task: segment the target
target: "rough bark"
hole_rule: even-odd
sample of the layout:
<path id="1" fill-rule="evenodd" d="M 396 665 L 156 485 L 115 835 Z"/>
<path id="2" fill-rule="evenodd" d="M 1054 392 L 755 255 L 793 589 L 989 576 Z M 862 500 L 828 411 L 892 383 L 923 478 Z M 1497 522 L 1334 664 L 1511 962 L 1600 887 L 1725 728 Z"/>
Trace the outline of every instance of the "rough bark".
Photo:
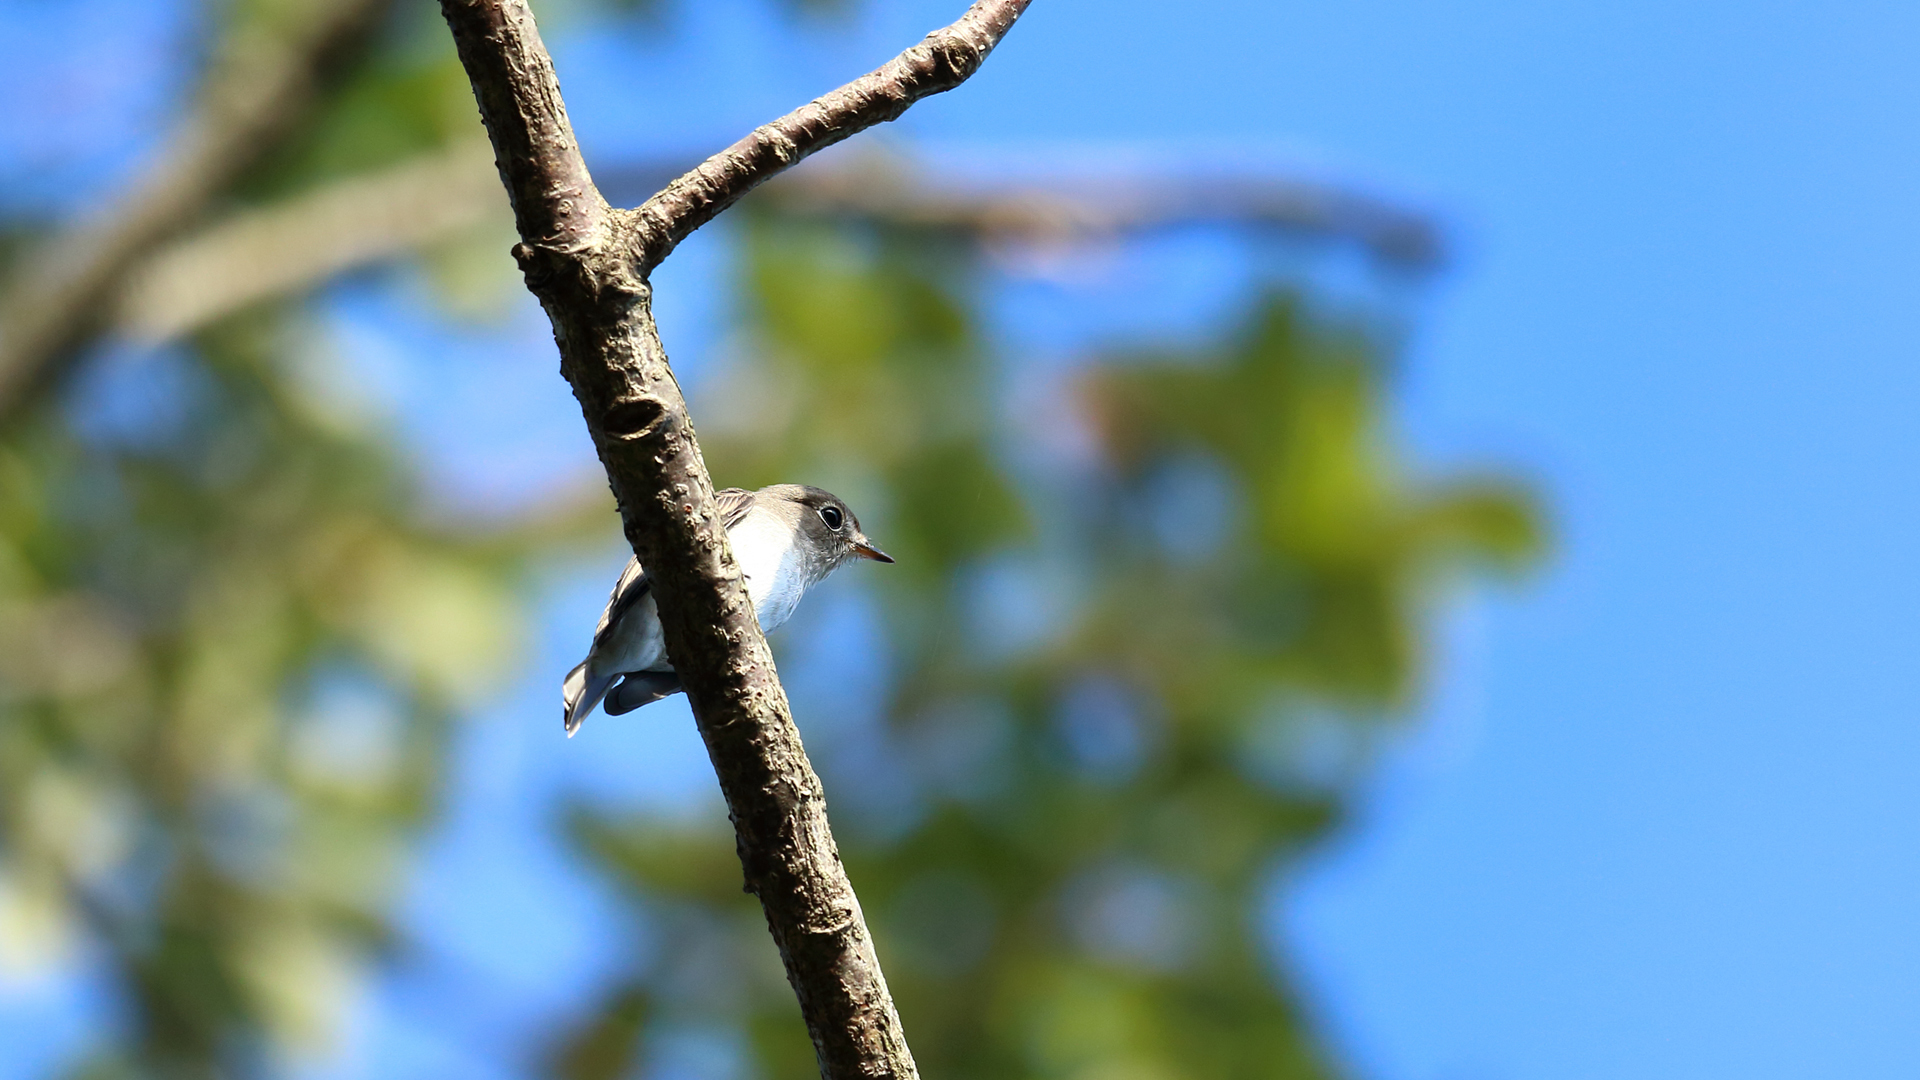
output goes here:
<path id="1" fill-rule="evenodd" d="M 113 303 L 126 280 L 145 256 L 188 225 L 279 141 L 309 109 L 325 82 L 367 43 L 392 0 L 333 0 L 306 8 L 294 26 L 266 26 L 246 20 L 224 47 L 195 107 L 159 159 L 124 196 L 109 202 L 105 211 L 56 236 L 17 262 L 20 268 L 0 304 L 0 419 L 10 419 L 37 388 L 50 384 L 75 354 L 113 318 Z"/>
<path id="2" fill-rule="evenodd" d="M 916 1077 L 916 1072 L 860 909 L 831 836 L 820 782 L 809 764 L 716 510 L 712 485 L 651 314 L 648 273 L 681 239 L 759 182 L 823 146 L 898 115 L 916 99 L 950 88 L 972 73 L 1029 0 L 978 0 L 962 19 L 873 73 L 767 126 L 688 173 L 637 211 L 611 209 L 594 186 L 571 131 L 552 65 L 524 0 L 442 0 L 442 9 L 475 92 L 522 240 L 513 250 L 529 286 L 550 316 L 561 359 L 620 508 L 628 541 L 652 576 L 669 653 L 684 683 L 733 820 L 747 890 L 759 897 L 815 1045 L 823 1078 Z"/>

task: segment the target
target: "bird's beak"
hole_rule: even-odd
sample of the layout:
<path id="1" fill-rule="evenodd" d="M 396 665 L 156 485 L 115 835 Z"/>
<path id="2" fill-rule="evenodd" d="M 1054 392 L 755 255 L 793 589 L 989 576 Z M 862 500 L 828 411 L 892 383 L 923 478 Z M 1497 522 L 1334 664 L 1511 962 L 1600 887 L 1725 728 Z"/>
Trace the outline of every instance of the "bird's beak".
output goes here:
<path id="1" fill-rule="evenodd" d="M 873 545 L 864 535 L 856 535 L 852 543 L 853 550 L 860 557 L 883 563 L 891 563 L 896 562 L 893 558 Z"/>

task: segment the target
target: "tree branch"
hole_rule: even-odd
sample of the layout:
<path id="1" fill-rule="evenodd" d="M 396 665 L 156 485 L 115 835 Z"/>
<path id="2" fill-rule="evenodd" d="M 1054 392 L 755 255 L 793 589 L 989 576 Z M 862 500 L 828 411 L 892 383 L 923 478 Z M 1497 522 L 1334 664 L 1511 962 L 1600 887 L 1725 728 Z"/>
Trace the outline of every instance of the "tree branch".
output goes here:
<path id="1" fill-rule="evenodd" d="M 610 211 L 591 179 L 572 130 L 551 61 L 525 0 L 502 2 L 465 2 L 442 0 L 443 14 L 451 27 L 461 63 L 466 70 L 495 154 L 495 163 L 514 210 L 518 230 L 525 243 L 562 252 L 586 252 L 600 242 Z"/>
<path id="2" fill-rule="evenodd" d="M 1445 260 L 1442 230 L 1431 217 L 1347 186 L 1290 175 L 1229 170 L 1129 166 L 1063 171 L 1057 158 L 1026 159 L 1033 172 L 997 172 L 970 180 L 928 170 L 906 155 L 878 152 L 813 158 L 757 189 L 754 198 L 771 200 L 788 214 L 865 220 L 957 232 L 994 245 L 1037 243 L 1049 249 L 1157 229 L 1207 224 L 1267 227 L 1305 238 L 1359 244 L 1371 257 L 1402 271 L 1432 271 Z M 511 217 L 484 136 L 417 156 L 393 167 L 342 179 L 269 205 L 241 209 L 157 250 L 131 275 L 114 312 L 119 332 L 149 343 L 179 338 L 258 301 L 301 293 L 338 273 L 407 254 Z M 610 203 L 631 192 L 635 202 L 685 171 L 684 159 L 602 167 L 596 183 Z"/>
<path id="3" fill-rule="evenodd" d="M 328 184 L 270 205 L 239 210 L 152 253 L 130 276 L 114 311 L 119 331 L 137 340 L 156 343 L 183 336 L 256 302 L 299 293 L 345 271 L 425 247 L 485 224 L 506 222 L 509 212 L 485 141 L 476 138 L 411 159 L 398 166 Z"/>
<path id="4" fill-rule="evenodd" d="M 761 183 L 817 151 L 875 125 L 896 119 L 919 99 L 952 89 L 973 75 L 1031 0 L 977 0 L 960 20 L 927 36 L 922 42 L 875 71 L 757 129 L 669 185 L 638 208 L 644 266 L 654 266 L 684 239 Z"/>
<path id="5" fill-rule="evenodd" d="M 989 242 L 1036 242 L 1049 245 L 1104 240 L 1123 233 L 1197 225 L 1264 226 L 1304 237 L 1354 242 L 1379 261 L 1405 271 L 1433 271 L 1445 260 L 1440 226 L 1428 216 L 1367 194 L 1363 189 L 1297 176 L 1240 170 L 1205 163 L 1175 168 L 1127 166 L 1063 169 L 1061 159 L 1025 159 L 1028 169 L 965 177 L 915 167 L 911 159 L 879 154 L 843 155 L 834 163 L 817 162 L 778 178 L 756 198 L 772 197 L 789 214 L 853 217 L 968 234 Z"/>
<path id="6" fill-rule="evenodd" d="M 652 579 L 669 655 L 680 674 L 732 816 L 747 889 L 759 897 L 828 1080 L 918 1076 L 860 910 L 829 830 L 822 787 L 806 756 L 715 505 L 710 479 L 651 314 L 648 273 L 682 238 L 758 182 L 823 146 L 900 114 L 914 99 L 964 80 L 1025 6 L 1028 0 L 979 0 L 962 20 L 876 72 L 768 127 L 698 168 L 638 211 L 612 210 L 594 188 L 568 122 L 555 75 L 525 0 L 442 0 L 442 9 L 472 84 L 522 236 L 513 253 L 554 326 L 563 374 L 571 384 L 621 511 L 627 539 Z"/>
<path id="7" fill-rule="evenodd" d="M 115 294 L 142 258 L 187 225 L 269 149 L 308 110 L 326 76 L 368 40 L 390 0 L 339 0 L 298 9 L 299 21 L 291 28 L 248 23 L 228 41 L 192 112 L 155 165 L 102 214 L 56 236 L 18 262 L 10 287 L 0 302 L 0 419 L 11 418 L 36 388 L 50 384 L 81 346 L 108 323 Z"/>

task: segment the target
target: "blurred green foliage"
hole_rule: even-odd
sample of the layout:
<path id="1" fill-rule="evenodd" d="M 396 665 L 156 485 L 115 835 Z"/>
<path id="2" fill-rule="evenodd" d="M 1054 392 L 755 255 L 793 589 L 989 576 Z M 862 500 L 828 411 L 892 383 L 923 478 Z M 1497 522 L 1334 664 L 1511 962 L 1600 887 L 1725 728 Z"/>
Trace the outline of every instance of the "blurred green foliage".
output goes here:
<path id="1" fill-rule="evenodd" d="M 385 430 L 339 393 L 338 358 L 299 302 L 263 306 L 166 350 L 95 349 L 76 380 L 0 433 L 0 973 L 64 964 L 101 970 L 117 996 L 76 1075 L 187 1078 L 273 1075 L 335 1040 L 337 1011 L 399 941 L 389 911 L 440 798 L 453 716 L 499 684 L 522 650 L 522 568 L 559 527 L 482 529 L 438 515 Z M 259 203 L 471 134 L 474 106 L 441 24 L 407 14 L 376 39 L 275 157 L 223 195 L 227 204 Z M 219 10 L 211 28 L 232 35 L 274 31 L 300 4 L 259 0 Z"/>
<path id="2" fill-rule="evenodd" d="M 1338 824 L 1348 785 L 1381 722 L 1412 700 L 1426 609 L 1448 577 L 1463 568 L 1519 569 L 1539 552 L 1536 516 L 1522 490 L 1495 480 L 1417 485 L 1395 457 L 1384 423 L 1386 349 L 1363 329 L 1318 322 L 1302 297 L 1276 291 L 1253 307 L 1224 345 L 1092 359 L 1061 385 L 1059 407 L 1023 426 L 1009 410 L 1003 373 L 1020 358 L 995 356 L 980 325 L 984 267 L 954 238 L 880 224 L 787 220 L 762 211 L 742 228 L 740 295 L 752 342 L 702 402 L 703 444 L 716 476 L 747 485 L 803 477 L 845 493 L 900 564 L 859 578 L 878 606 L 887 665 L 878 723 L 855 738 L 813 738 L 847 862 L 924 1073 L 944 1077 L 1280 1078 L 1330 1075 L 1258 916 L 1263 900 L 1301 854 Z M 569 1080 L 625 1076 L 678 1027 L 741 1031 L 763 1076 L 813 1076 L 811 1051 L 719 823 L 704 825 L 581 807 L 569 817 L 574 836 L 649 916 L 661 951 L 613 985 L 604 1009 L 555 1050 L 554 1073 Z M 981 606 L 1044 610 L 1002 627 Z M 1046 449 L 1065 434 L 1091 449 L 1080 457 Z M 797 699 L 803 731 L 819 722 Z"/>
<path id="3" fill-rule="evenodd" d="M 205 337 L 192 351 L 104 361 L 66 410 L 50 409 L 0 443 L 0 936 L 16 963 L 87 942 L 103 950 L 131 1021 L 123 1040 L 107 1039 L 98 1068 L 147 1075 L 254 1075 L 277 1047 L 310 1045 L 332 1031 L 329 1010 L 390 936 L 385 912 L 408 863 L 407 838 L 429 816 L 447 747 L 447 719 L 516 653 L 515 544 L 433 526 L 387 445 L 369 433 L 344 430 L 288 376 L 271 318 L 247 318 Z"/>
<path id="4" fill-rule="evenodd" d="M 1026 358 L 999 354 L 985 326 L 986 267 L 971 239 L 864 220 L 806 220 L 749 202 L 733 216 L 741 347 L 695 402 L 708 460 L 719 483 L 815 482 L 844 494 L 899 565 L 859 576 L 882 656 L 877 700 L 797 689 L 797 711 L 829 789 L 836 827 L 918 1058 L 927 1076 L 1139 1080 L 1330 1075 L 1258 913 L 1302 853 L 1333 830 L 1377 733 L 1417 692 L 1427 609 L 1460 569 L 1523 567 L 1541 545 L 1526 495 L 1506 481 L 1415 482 L 1385 426 L 1389 347 L 1364 327 L 1325 320 L 1309 298 L 1279 287 L 1216 339 L 1156 353 L 1093 357 L 1060 380 L 1036 418 L 1007 389 Z M 123 1021 L 78 1068 L 93 1076 L 242 1077 L 286 1072 L 289 1052 L 325 1040 L 347 987 L 402 948 L 389 912 L 446 777 L 451 718 L 512 663 L 522 641 L 518 582 L 566 523 L 481 530 L 437 518 L 386 431 L 330 399 L 312 369 L 332 362 L 296 302 L 250 311 L 159 355 L 96 357 L 76 385 L 0 436 L 0 960 L 27 966 L 94 956 L 121 992 Z M 733 1032 L 766 1078 L 814 1076 L 812 1052 L 723 824 L 578 806 L 557 813 L 556 826 L 630 901 L 642 958 L 609 980 L 596 1006 L 550 1035 L 544 1063 L 565 1080 L 610 1080 L 650 1070 L 683 1032 Z M 389 31 L 273 160 L 226 195 L 232 204 L 265 202 L 470 136 L 475 115 L 432 10 L 399 7 Z M 234 17 L 271 16 L 277 0 L 258 0 Z"/>

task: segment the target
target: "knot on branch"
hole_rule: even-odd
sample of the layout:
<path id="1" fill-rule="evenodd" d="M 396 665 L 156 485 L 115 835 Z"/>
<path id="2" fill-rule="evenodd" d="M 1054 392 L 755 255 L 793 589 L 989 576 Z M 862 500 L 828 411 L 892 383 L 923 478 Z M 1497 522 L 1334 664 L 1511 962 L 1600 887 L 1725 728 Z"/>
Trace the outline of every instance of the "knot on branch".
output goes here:
<path id="1" fill-rule="evenodd" d="M 624 245 L 567 246 L 544 241 L 520 242 L 511 249 L 529 289 L 543 301 L 572 310 L 617 319 L 650 299 L 650 289 L 645 276 L 645 268 Z"/>
<path id="2" fill-rule="evenodd" d="M 602 427 L 605 433 L 614 438 L 625 440 L 641 439 L 655 433 L 667 414 L 666 406 L 658 398 L 644 397 L 614 403 L 602 417 Z"/>
<path id="3" fill-rule="evenodd" d="M 852 929 L 857 915 L 852 905 L 837 897 L 824 897 L 817 910 L 809 912 L 809 917 L 799 928 L 801 933 L 817 937 L 836 938 Z"/>
<path id="4" fill-rule="evenodd" d="M 562 254 L 551 249 L 522 242 L 512 246 L 511 253 L 522 272 L 528 287 L 537 295 L 541 295 L 545 287 L 552 283 L 569 262 Z"/>
<path id="5" fill-rule="evenodd" d="M 927 50 L 927 76 L 932 84 L 942 90 L 957 86 L 971 76 L 984 62 L 985 52 L 976 44 L 955 34 L 931 35 L 924 43 Z"/>
<path id="6" fill-rule="evenodd" d="M 991 46 L 949 28 L 927 36 L 921 43 L 901 54 L 895 61 L 904 76 L 879 89 L 882 96 L 901 95 L 904 99 L 901 109 L 924 96 L 943 92 L 961 84 L 982 66 Z"/>

